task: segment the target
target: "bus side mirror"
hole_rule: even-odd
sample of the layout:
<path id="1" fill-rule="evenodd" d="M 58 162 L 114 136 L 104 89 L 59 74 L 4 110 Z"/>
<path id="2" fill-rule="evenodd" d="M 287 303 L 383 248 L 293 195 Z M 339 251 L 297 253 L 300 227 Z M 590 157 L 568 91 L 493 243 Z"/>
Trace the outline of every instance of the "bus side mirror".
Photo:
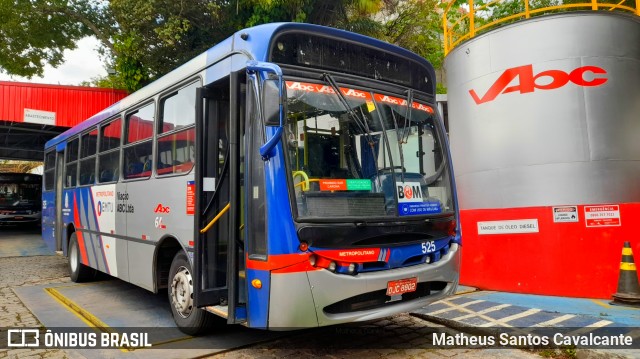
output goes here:
<path id="1" fill-rule="evenodd" d="M 281 104 L 279 85 L 279 79 L 268 79 L 263 82 L 262 100 L 263 114 L 264 122 L 266 126 L 281 126 L 280 118 Z"/>
<path id="2" fill-rule="evenodd" d="M 261 115 L 265 125 L 271 127 L 277 127 L 276 132 L 260 147 L 259 151 L 262 159 L 266 161 L 275 155 L 275 148 L 282 136 L 283 130 L 283 120 L 284 116 L 282 92 L 283 79 L 282 72 L 278 65 L 271 63 L 252 61 L 247 61 L 247 71 L 249 76 L 252 76 L 257 80 L 253 83 L 258 83 L 259 79 L 262 79 L 261 103 Z M 268 74 L 275 75 L 276 79 L 272 79 Z"/>

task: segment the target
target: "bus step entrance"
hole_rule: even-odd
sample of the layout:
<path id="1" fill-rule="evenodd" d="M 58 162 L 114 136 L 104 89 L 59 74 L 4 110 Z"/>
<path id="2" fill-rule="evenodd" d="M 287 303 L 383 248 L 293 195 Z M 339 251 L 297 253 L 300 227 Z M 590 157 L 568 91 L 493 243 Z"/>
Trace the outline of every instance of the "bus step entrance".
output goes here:
<path id="1" fill-rule="evenodd" d="M 209 306 L 205 307 L 206 310 L 223 318 L 228 318 L 228 306 L 224 305 L 225 306 L 219 305 L 215 305 L 217 306 Z"/>

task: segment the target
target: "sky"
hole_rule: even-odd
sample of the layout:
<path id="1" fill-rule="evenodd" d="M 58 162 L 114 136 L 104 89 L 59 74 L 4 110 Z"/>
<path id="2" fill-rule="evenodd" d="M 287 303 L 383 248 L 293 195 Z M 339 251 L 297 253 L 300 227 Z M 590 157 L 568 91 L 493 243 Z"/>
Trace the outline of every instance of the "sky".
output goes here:
<path id="1" fill-rule="evenodd" d="M 78 41 L 76 50 L 66 50 L 64 53 L 65 62 L 57 68 L 46 65 L 44 71 L 43 77 L 34 77 L 30 79 L 17 76 L 11 76 L 5 73 L 0 73 L 0 81 L 12 81 L 68 85 L 78 85 L 84 81 L 89 81 L 93 78 L 101 76 L 106 76 L 107 73 L 101 61 L 97 50 L 99 46 L 99 41 L 94 37 L 87 37 Z"/>

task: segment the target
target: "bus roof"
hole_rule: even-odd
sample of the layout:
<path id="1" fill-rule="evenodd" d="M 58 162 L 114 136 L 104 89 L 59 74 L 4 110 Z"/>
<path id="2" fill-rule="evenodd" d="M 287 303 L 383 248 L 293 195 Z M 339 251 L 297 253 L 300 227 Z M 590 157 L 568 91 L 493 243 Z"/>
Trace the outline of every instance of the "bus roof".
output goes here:
<path id="1" fill-rule="evenodd" d="M 297 31 L 341 38 L 356 43 L 372 47 L 404 57 L 414 61 L 433 71 L 432 65 L 422 57 L 403 48 L 366 36 L 338 29 L 318 25 L 303 23 L 269 23 L 241 30 L 199 55 L 134 93 L 105 109 L 79 124 L 48 141 L 45 145 L 45 151 L 63 142 L 68 138 L 83 132 L 101 122 L 116 115 L 126 109 L 150 98 L 170 87 L 196 74 L 212 65 L 231 52 L 241 52 L 258 61 L 267 61 L 271 39 L 275 36 L 286 31 Z"/>

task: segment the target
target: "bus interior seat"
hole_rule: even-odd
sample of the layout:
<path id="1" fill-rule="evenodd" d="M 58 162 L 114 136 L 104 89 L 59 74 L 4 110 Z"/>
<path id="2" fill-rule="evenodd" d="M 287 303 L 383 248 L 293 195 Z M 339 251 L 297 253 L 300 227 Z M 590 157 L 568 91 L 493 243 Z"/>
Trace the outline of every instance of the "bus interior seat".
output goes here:
<path id="1" fill-rule="evenodd" d="M 89 174 L 85 173 L 80 175 L 80 185 L 87 185 L 92 184 L 94 183 L 94 179 L 95 177 L 93 173 Z"/>
<path id="2" fill-rule="evenodd" d="M 132 162 L 134 163 L 129 163 L 127 167 L 127 175 L 137 175 L 143 172 L 144 166 L 144 164 L 140 162 Z"/>
<path id="3" fill-rule="evenodd" d="M 100 182 L 109 182 L 113 180 L 113 171 L 109 169 L 106 169 L 102 171 L 100 175 Z"/>

